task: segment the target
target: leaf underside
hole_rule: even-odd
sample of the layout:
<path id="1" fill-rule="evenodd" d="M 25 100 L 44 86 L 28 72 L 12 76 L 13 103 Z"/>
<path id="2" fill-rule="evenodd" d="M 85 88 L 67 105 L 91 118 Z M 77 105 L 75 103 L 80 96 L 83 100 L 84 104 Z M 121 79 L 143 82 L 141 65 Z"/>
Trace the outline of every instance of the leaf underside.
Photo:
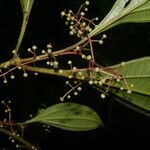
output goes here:
<path id="1" fill-rule="evenodd" d="M 121 64 L 120 64 L 110 67 L 115 69 L 118 68 L 118 71 L 123 75 L 124 79 L 123 79 L 118 83 L 116 80 L 111 86 L 111 92 L 121 98 L 119 101 L 121 102 L 121 101 L 127 104 L 128 102 L 128 106 L 132 105 L 132 107 L 136 108 L 136 107 L 146 111 L 146 112 L 150 112 L 150 57 L 145 57 L 143 58 L 137 59 L 125 62 L 125 66 L 121 66 Z M 129 94 L 127 92 L 128 88 L 125 82 L 126 81 L 132 92 L 133 93 Z M 96 89 L 100 89 L 103 87 L 100 87 L 96 86 Z M 122 86 L 124 90 L 120 90 L 120 89 Z M 133 87 L 129 86 L 132 85 L 133 85 Z"/>
<path id="2" fill-rule="evenodd" d="M 112 8 L 108 14 L 95 28 L 89 35 L 89 36 L 93 36 L 98 34 L 111 28 L 120 24 L 125 23 L 141 23 L 150 22 L 150 0 L 117 0 Z"/>
<path id="3" fill-rule="evenodd" d="M 150 96 L 150 57 L 146 57 L 138 59 L 137 59 L 126 62 L 125 61 L 125 66 L 117 65 L 111 67 L 114 68 L 121 66 L 119 70 L 126 80 L 129 86 L 132 84 L 133 84 L 133 88 L 132 86 L 131 89 L 132 91 L 137 93 L 146 95 Z M 112 86 L 117 87 L 119 88 L 119 83 L 118 85 L 117 83 Z M 124 84 L 124 80 L 122 80 L 122 84 Z M 125 88 L 127 88 L 126 85 Z"/>
<path id="4" fill-rule="evenodd" d="M 113 93 L 115 94 L 114 98 L 116 98 L 114 99 L 121 103 L 132 109 L 137 111 L 150 117 L 150 96 L 140 94 L 133 92 L 135 93 L 130 94 L 126 93 L 126 92 L 115 89 L 113 89 L 112 92 Z"/>

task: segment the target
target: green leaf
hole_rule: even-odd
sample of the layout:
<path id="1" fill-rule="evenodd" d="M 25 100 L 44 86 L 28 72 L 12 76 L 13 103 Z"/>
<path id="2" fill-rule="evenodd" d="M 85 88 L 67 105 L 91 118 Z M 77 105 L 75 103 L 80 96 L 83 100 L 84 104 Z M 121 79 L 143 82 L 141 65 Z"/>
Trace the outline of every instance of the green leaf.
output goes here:
<path id="1" fill-rule="evenodd" d="M 127 92 L 114 89 L 113 88 L 112 92 L 119 97 L 114 96 L 116 97 L 115 98 L 116 100 L 130 108 L 135 110 L 148 116 L 150 116 L 150 96 L 140 94 L 136 93 L 128 94 Z"/>
<path id="2" fill-rule="evenodd" d="M 30 120 L 29 120 L 25 123 L 31 123 L 38 122 L 46 124 L 63 129 L 67 130 L 76 131 L 84 131 L 91 130 L 97 128 L 102 125 L 101 119 L 99 117 L 96 113 L 95 111 L 88 107 L 83 105 L 72 103 L 61 103 L 50 107 L 44 110 L 40 113 L 34 118 Z"/>
<path id="3" fill-rule="evenodd" d="M 139 110 L 138 111 L 150 116 L 150 113 L 146 113 L 149 111 L 150 111 L 150 57 L 146 57 L 138 59 L 137 59 L 126 62 L 124 67 L 119 68 L 122 70 L 120 70 L 123 75 L 129 86 L 132 84 L 135 85 L 131 88 L 132 92 L 131 94 L 128 94 L 126 91 L 116 90 L 113 89 L 112 92 L 116 95 L 120 97 L 121 97 L 120 102 L 124 102 L 124 103 L 129 105 L 127 106 L 137 110 Z M 112 86 L 119 88 L 119 84 L 115 84 Z M 115 65 L 117 66 L 113 66 L 113 68 L 115 67 L 119 67 L 119 65 Z M 123 84 L 123 80 L 122 83 L 120 84 Z M 139 108 L 141 109 L 138 109 Z"/>
<path id="4" fill-rule="evenodd" d="M 150 57 L 146 57 L 138 59 L 137 59 L 125 62 L 125 66 L 117 65 L 116 65 L 111 68 L 120 68 L 119 70 L 124 77 L 127 82 L 128 85 L 131 86 L 129 85 L 133 84 L 133 87 L 129 87 L 132 88 L 130 89 L 134 92 L 150 96 Z M 115 82 L 112 86 L 115 87 L 120 88 L 120 84 Z M 127 85 L 126 87 L 124 80 L 122 80 L 121 83 L 124 87 L 124 89 L 127 89 Z"/>
<path id="5" fill-rule="evenodd" d="M 34 0 L 20 0 L 20 1 L 22 8 L 23 13 L 30 13 Z"/>
<path id="6" fill-rule="evenodd" d="M 118 23 L 116 24 L 115 22 L 115 26 L 116 25 L 122 23 L 133 22 L 137 23 L 146 22 L 150 22 L 150 1 L 145 2 L 144 4 L 137 8 L 132 11 L 124 17 L 116 22 Z"/>
<path id="7" fill-rule="evenodd" d="M 133 23 L 150 22 L 150 0 L 117 0 L 112 8 L 108 14 L 100 23 L 100 24 L 95 27 L 95 29 L 88 35 L 92 36 L 96 35 L 113 27 L 117 25 L 122 23 L 126 23 L 130 22 Z"/>
<path id="8" fill-rule="evenodd" d="M 109 85 L 111 88 L 111 92 L 115 94 L 118 97 L 115 99 L 129 107 L 137 110 L 144 113 L 145 114 L 150 116 L 150 107 L 150 57 L 143 57 L 145 58 L 141 58 L 129 61 L 122 63 L 124 64 L 123 66 L 120 64 L 110 67 L 109 68 L 117 70 L 121 73 L 124 79 L 120 80 L 119 82 L 115 81 L 110 85 Z M 102 91 L 102 88 L 104 87 L 100 86 L 97 85 L 93 87 L 100 91 Z M 98 74 L 94 73 L 97 75 L 96 79 L 102 77 L 102 73 L 98 76 Z M 131 94 L 127 93 L 127 90 L 129 90 L 129 87 L 132 92 Z M 123 87 L 124 90 L 123 91 L 119 88 L 122 87 Z"/>
<path id="9" fill-rule="evenodd" d="M 143 57 L 145 58 L 141 58 L 125 62 L 123 62 L 120 64 L 100 69 L 100 71 L 98 72 L 94 71 L 96 70 L 91 71 L 91 73 L 93 80 L 97 80 L 98 81 L 102 79 L 108 78 L 109 76 L 112 77 L 112 79 L 111 78 L 109 83 L 109 81 L 104 84 L 106 86 L 117 88 L 121 89 L 120 88 L 122 87 L 126 91 L 130 89 L 133 92 L 150 96 L 150 57 Z M 118 82 L 115 80 L 113 79 L 112 74 L 113 75 L 116 74 L 119 76 L 122 76 L 121 80 Z M 84 70 L 86 71 L 83 72 L 87 77 L 88 71 Z M 100 86 L 100 88 L 103 88 L 103 86 Z"/>

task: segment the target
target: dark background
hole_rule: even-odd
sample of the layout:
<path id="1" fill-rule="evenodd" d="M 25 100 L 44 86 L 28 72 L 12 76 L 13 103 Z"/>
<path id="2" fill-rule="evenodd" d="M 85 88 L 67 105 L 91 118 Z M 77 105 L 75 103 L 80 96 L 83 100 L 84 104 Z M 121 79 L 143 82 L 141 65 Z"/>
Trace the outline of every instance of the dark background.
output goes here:
<path id="1" fill-rule="evenodd" d="M 83 90 L 78 97 L 73 97 L 71 101 L 81 103 L 89 106 L 96 110 L 100 115 L 106 127 L 87 132 L 71 132 L 60 130 L 55 128 L 51 128 L 51 133 L 47 133 L 41 125 L 33 125 L 26 129 L 25 136 L 29 141 L 40 145 L 42 150 L 47 150 L 52 149 L 52 147 L 58 148 L 59 147 L 69 149 L 91 147 L 94 149 L 98 148 L 105 149 L 109 147 L 117 149 L 123 149 L 140 148 L 144 150 L 147 149 L 148 142 L 150 134 L 150 122 L 149 118 L 130 109 L 120 104 L 110 97 L 105 100 L 101 100 L 98 92 L 91 88 L 87 85 L 83 85 Z M 2 84 L 3 79 L 0 79 L 0 100 L 12 100 L 13 118 L 16 121 L 24 121 L 28 119 L 30 114 L 35 115 L 38 110 L 59 102 L 59 97 L 63 95 L 68 89 L 65 85 L 66 79 L 53 77 L 54 76 L 40 75 L 36 77 L 31 74 L 27 80 L 23 78 L 20 72 L 15 72 L 16 76 L 16 79 L 12 81 L 10 79 L 7 85 Z M 67 28 L 64 24 L 64 20 L 60 16 L 60 12 L 65 9 L 70 9 L 77 10 L 84 1 L 74 0 L 57 0 L 53 1 L 47 0 L 35 0 L 35 1 L 20 53 L 35 44 L 37 45 L 39 50 L 45 48 L 47 43 L 52 42 L 55 49 L 60 49 L 73 44 L 76 40 L 68 35 Z M 150 36 L 149 23 L 145 24 L 131 24 L 121 25 L 106 32 L 108 37 L 103 45 L 98 48 L 97 62 L 111 65 L 109 64 L 114 64 L 124 61 L 149 55 L 150 44 Z M 5 0 L 0 3 L 0 52 L 0 62 L 10 59 L 12 55 L 11 52 L 15 47 L 20 29 L 21 23 L 21 8 L 18 0 Z M 93 0 L 90 5 L 89 14 L 90 17 L 94 17 L 98 16 L 101 20 L 107 13 L 115 1 L 97 0 Z M 10 143 L 5 136 L 0 136 L 0 150 L 5 147 L 7 150 L 16 149 Z M 3 119 L 3 110 L 0 108 L 1 119 Z"/>

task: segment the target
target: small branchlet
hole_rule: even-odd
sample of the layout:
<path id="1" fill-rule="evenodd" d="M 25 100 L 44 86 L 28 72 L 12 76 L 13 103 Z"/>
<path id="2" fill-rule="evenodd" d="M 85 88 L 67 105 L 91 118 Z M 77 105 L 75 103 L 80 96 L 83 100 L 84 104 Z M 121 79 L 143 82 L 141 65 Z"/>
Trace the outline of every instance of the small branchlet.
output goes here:
<path id="1" fill-rule="evenodd" d="M 8 135 L 8 140 L 13 144 L 15 144 L 15 148 L 19 149 L 24 147 L 24 148 L 28 149 L 39 150 L 36 147 L 24 139 L 24 131 L 25 125 L 22 123 L 15 123 L 12 119 L 12 111 L 10 107 L 11 102 L 10 100 L 6 102 L 7 101 L 2 100 L 1 103 L 4 107 L 4 114 L 6 114 L 6 118 L 3 119 L 1 118 L 2 121 L 0 121 L 0 132 L 4 133 L 4 134 Z"/>
<path id="2" fill-rule="evenodd" d="M 72 92 L 74 96 L 77 96 L 78 95 L 81 90 L 82 92 L 81 82 L 74 81 L 72 85 L 67 79 L 66 84 L 66 85 L 70 87 L 70 90 L 65 93 L 61 98 L 60 96 L 60 101 L 64 101 L 67 96 L 67 99 L 70 99 L 71 98 L 71 94 Z"/>

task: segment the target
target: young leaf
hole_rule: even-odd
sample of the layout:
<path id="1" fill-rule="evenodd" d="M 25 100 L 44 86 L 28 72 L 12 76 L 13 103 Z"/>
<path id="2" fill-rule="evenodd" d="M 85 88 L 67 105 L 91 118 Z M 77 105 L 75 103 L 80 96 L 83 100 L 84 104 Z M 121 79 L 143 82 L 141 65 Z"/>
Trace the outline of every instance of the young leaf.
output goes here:
<path id="1" fill-rule="evenodd" d="M 119 24 L 124 23 L 132 22 L 133 23 L 150 22 L 150 0 L 117 0 L 111 10 L 105 18 L 101 21 L 99 25 L 96 26 L 95 29 L 88 35 L 92 36 L 96 35 L 113 27 Z"/>
<path id="2" fill-rule="evenodd" d="M 70 103 L 61 103 L 50 107 L 44 110 L 40 113 L 34 118 L 30 120 L 29 120 L 25 123 L 31 123 L 38 122 L 46 124 L 63 129 L 67 130 L 76 131 L 84 131 L 91 130 L 97 128 L 102 125 L 102 122 L 98 115 L 97 115 L 95 111 L 88 107 L 80 104 Z"/>
<path id="3" fill-rule="evenodd" d="M 22 8 L 23 13 L 30 13 L 34 0 L 20 0 L 20 1 Z"/>

